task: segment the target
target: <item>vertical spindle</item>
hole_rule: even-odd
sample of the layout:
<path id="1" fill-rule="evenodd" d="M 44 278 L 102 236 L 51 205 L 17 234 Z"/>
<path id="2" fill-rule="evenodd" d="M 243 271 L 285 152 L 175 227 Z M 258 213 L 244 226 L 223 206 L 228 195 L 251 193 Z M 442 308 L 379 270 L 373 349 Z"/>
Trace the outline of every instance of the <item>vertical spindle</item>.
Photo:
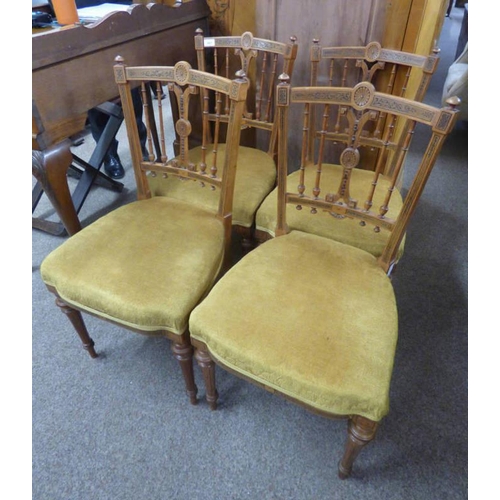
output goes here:
<path id="1" fill-rule="evenodd" d="M 149 107 L 147 95 L 148 89 L 146 88 L 146 84 L 143 80 L 141 83 L 141 93 L 143 105 L 143 114 L 146 118 L 147 140 L 149 157 L 149 161 L 154 161 L 151 127 L 152 127 L 151 121 L 151 117 Z"/>
<path id="2" fill-rule="evenodd" d="M 163 111 L 162 100 L 163 90 L 160 82 L 158 81 L 156 84 L 156 94 L 158 105 L 159 120 L 160 130 L 160 138 L 161 160 L 165 164 L 167 160 L 166 148 L 165 133 Z"/>

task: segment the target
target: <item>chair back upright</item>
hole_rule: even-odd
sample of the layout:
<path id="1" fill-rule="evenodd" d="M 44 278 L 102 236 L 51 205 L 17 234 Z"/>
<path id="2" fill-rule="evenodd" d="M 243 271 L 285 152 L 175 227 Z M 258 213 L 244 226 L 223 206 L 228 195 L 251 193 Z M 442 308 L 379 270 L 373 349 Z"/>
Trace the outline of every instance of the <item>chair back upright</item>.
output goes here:
<path id="1" fill-rule="evenodd" d="M 254 37 L 251 32 L 246 32 L 239 36 L 204 37 L 202 29 L 197 29 L 195 37 L 195 48 L 197 52 L 198 69 L 212 72 L 213 74 L 227 77 L 239 69 L 243 70 L 249 80 L 249 90 L 243 120 L 243 126 L 269 132 L 263 141 L 269 154 L 274 156 L 276 145 L 276 127 L 274 123 L 275 113 L 274 105 L 275 101 L 274 95 L 279 75 L 285 72 L 291 79 L 297 54 L 296 38 L 292 36 L 289 43 L 285 43 Z M 229 108 L 226 98 L 222 107 L 222 120 L 227 120 Z M 210 114 L 209 118 L 212 122 L 218 118 Z"/>
<path id="2" fill-rule="evenodd" d="M 219 190 L 219 200 L 217 216 L 224 221 L 226 233 L 230 233 L 235 171 L 242 120 L 248 85 L 243 74 L 233 80 L 194 69 L 186 62 L 182 61 L 173 66 L 151 67 L 128 67 L 119 56 L 114 67 L 115 79 L 118 85 L 123 108 L 139 199 L 150 198 L 151 194 L 146 176 L 175 176 L 186 182 L 197 182 L 201 188 Z M 147 132 L 147 143 L 148 155 L 143 156 L 134 110 L 131 89 L 140 86 Z M 171 159 L 167 155 L 166 138 L 172 125 L 170 109 L 163 109 L 164 87 L 170 92 L 170 103 L 176 110 L 175 130 L 179 143 L 179 154 Z M 214 101 L 218 107 L 223 98 L 228 101 L 227 127 L 222 131 L 219 126 L 221 113 L 215 113 L 215 137 L 208 130 L 208 122 L 203 118 L 210 113 L 209 103 Z M 202 153 L 200 162 L 193 162 L 189 151 L 201 141 Z M 218 145 L 226 142 L 226 154 L 219 160 L 217 155 Z M 200 114 L 198 95 L 202 97 L 203 109 Z M 213 139 L 207 152 L 209 136 Z M 156 139 L 160 145 L 154 148 Z"/>
<path id="3" fill-rule="evenodd" d="M 389 274 L 396 261 L 397 252 L 406 230 L 407 226 L 446 137 L 452 130 L 457 118 L 459 99 L 450 99 L 448 107 L 440 109 L 412 100 L 377 92 L 370 82 L 362 82 L 353 87 L 291 87 L 287 75 L 281 75 L 277 91 L 279 139 L 278 156 L 278 215 L 276 231 L 277 236 L 287 233 L 286 204 L 292 204 L 299 210 L 308 209 L 313 216 L 321 210 L 340 220 L 347 218 L 358 220 L 365 231 L 389 231 L 390 235 L 378 263 Z M 431 133 L 425 152 L 418 155 L 418 163 L 411 180 L 409 174 L 406 180 L 409 186 L 401 210 L 396 218 L 388 217 L 389 204 L 393 193 L 417 123 L 429 128 Z M 302 143 L 298 186 L 287 186 L 288 111 L 291 105 L 303 106 Z M 367 149 L 377 149 L 382 153 L 389 150 L 393 152 L 395 159 L 395 167 L 391 176 L 382 176 L 383 162 L 379 162 L 374 172 L 364 172 L 364 176 L 356 176 L 357 192 L 361 181 L 363 198 L 354 199 L 350 194 L 350 183 L 362 160 L 362 156 Z M 390 120 L 403 116 L 409 123 L 406 132 L 397 143 L 391 141 L 390 132 L 386 130 L 383 137 L 374 137 L 364 131 L 378 121 L 382 113 Z M 322 169 L 325 164 L 341 165 L 341 174 L 334 185 L 322 184 Z M 311 119 L 313 108 L 321 119 L 320 129 L 311 131 Z M 373 206 L 374 195 L 377 189 L 384 189 L 382 206 Z M 336 143 L 336 148 L 326 148 L 327 143 Z M 306 178 L 313 179 L 312 185 L 306 185 Z M 308 170 L 313 170 L 314 176 L 307 175 Z"/>

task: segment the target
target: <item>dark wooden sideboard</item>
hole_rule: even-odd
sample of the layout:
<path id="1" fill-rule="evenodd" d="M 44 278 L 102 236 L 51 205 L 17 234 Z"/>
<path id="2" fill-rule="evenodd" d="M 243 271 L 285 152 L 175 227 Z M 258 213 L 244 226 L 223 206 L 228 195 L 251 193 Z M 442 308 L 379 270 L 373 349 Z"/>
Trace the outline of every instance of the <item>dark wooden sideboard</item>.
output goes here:
<path id="1" fill-rule="evenodd" d="M 76 25 L 38 32 L 32 35 L 32 123 L 33 175 L 40 182 L 61 220 L 60 228 L 33 217 L 33 226 L 57 235 L 65 230 L 71 235 L 80 229 L 80 224 L 66 181 L 66 173 L 71 163 L 70 138 L 84 129 L 87 111 L 96 106 L 116 98 L 118 93 L 113 73 L 114 59 L 120 54 L 128 65 L 172 65 L 183 59 L 196 68 L 196 55 L 194 47 L 194 36 L 196 28 L 201 28 L 207 33 L 210 10 L 205 0 L 189 0 L 170 6 L 162 4 L 132 5 L 127 12 L 113 12 L 98 22 L 86 26 Z"/>

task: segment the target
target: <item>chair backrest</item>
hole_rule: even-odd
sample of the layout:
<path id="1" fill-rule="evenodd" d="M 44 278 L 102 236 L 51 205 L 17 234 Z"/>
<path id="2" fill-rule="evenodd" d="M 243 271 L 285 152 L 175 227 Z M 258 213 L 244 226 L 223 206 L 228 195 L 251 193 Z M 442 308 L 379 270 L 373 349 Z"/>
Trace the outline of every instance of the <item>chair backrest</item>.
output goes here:
<path id="1" fill-rule="evenodd" d="M 279 74 L 286 73 L 291 79 L 297 54 L 296 38 L 292 36 L 289 43 L 285 43 L 254 37 L 251 32 L 246 32 L 239 36 L 204 37 L 202 29 L 197 29 L 195 36 L 195 48 L 197 52 L 198 69 L 227 77 L 239 69 L 243 70 L 250 82 L 243 122 L 245 127 L 251 127 L 270 132 L 268 146 L 268 152 L 273 155 L 276 144 L 276 128 L 274 123 L 275 111 L 274 107 L 275 103 L 274 94 Z M 227 117 L 228 111 L 228 101 L 225 100 L 222 113 Z M 216 116 L 210 115 L 209 120 L 215 120 Z"/>
<path id="2" fill-rule="evenodd" d="M 285 234 L 288 230 L 286 222 L 286 205 L 291 204 L 300 210 L 308 207 L 312 215 L 322 210 L 338 219 L 349 218 L 357 220 L 368 231 L 389 231 L 390 235 L 379 262 L 386 272 L 390 273 L 396 261 L 397 252 L 413 212 L 447 134 L 452 130 L 457 118 L 459 99 L 451 99 L 447 108 L 440 109 L 408 99 L 377 92 L 371 83 L 362 82 L 353 87 L 291 87 L 286 75 L 280 75 L 281 82 L 277 89 L 278 124 L 279 128 L 278 169 L 278 218 L 276 235 Z M 390 201 L 417 122 L 431 131 L 426 151 L 422 153 L 420 163 L 411 180 L 407 178 L 409 189 L 397 218 L 386 217 Z M 291 104 L 303 105 L 303 136 L 299 186 L 287 186 L 288 111 Z M 374 172 L 367 173 L 360 190 L 357 178 L 357 192 L 362 192 L 363 198 L 355 199 L 350 195 L 350 183 L 353 173 L 360 163 L 363 154 L 370 147 L 381 151 L 392 150 L 396 159 L 395 169 L 391 176 L 382 175 L 384 165 L 380 161 Z M 390 119 L 394 116 L 408 119 L 408 130 L 398 143 L 391 142 L 388 131 L 382 138 L 375 138 L 363 132 L 383 113 Z M 322 167 L 326 163 L 340 165 L 339 176 L 335 185 L 323 185 L 322 180 Z M 321 117 L 321 128 L 314 133 L 314 148 L 309 148 L 310 119 L 313 106 Z M 373 206 L 374 195 L 377 189 L 384 189 L 382 206 Z M 305 185 L 306 172 L 314 169 L 314 185 Z M 337 148 L 326 148 L 327 143 L 336 143 Z"/>
<path id="3" fill-rule="evenodd" d="M 384 48 L 377 42 L 372 42 L 364 46 L 338 47 L 320 47 L 319 40 L 314 39 L 310 51 L 310 86 L 322 85 L 350 87 L 364 81 L 372 83 L 377 91 L 400 97 L 405 97 L 422 102 L 432 77 L 436 70 L 439 62 L 439 48 L 434 48 L 431 54 L 426 56 Z M 394 116 L 388 121 L 385 113 L 380 113 L 377 121 L 372 123 L 370 128 L 365 129 L 365 134 L 371 135 L 376 138 L 380 138 L 388 127 L 393 136 L 406 135 L 408 125 L 404 119 L 399 120 Z M 378 160 L 378 155 L 366 154 L 363 160 L 363 168 L 373 170 Z M 393 173 L 395 164 L 388 162 L 385 156 L 382 161 L 386 162 L 387 173 Z M 312 124 L 316 123 L 313 116 Z"/>
<path id="4" fill-rule="evenodd" d="M 439 50 L 436 46 L 428 57 L 426 56 L 384 48 L 377 42 L 372 42 L 364 46 L 342 47 L 320 47 L 319 40 L 314 39 L 310 51 L 311 77 L 310 85 L 352 86 L 363 81 L 371 82 L 377 91 L 397 96 L 410 98 L 416 101 L 422 101 L 439 63 Z M 411 95 L 406 95 L 411 78 L 414 90 Z"/>
<path id="5" fill-rule="evenodd" d="M 224 220 L 226 228 L 230 232 L 235 170 L 241 127 L 241 123 L 248 85 L 244 74 L 234 80 L 192 69 L 189 63 L 182 61 L 173 66 L 126 67 L 122 57 L 117 57 L 114 72 L 119 89 L 131 152 L 139 199 L 151 197 L 146 175 L 176 176 L 188 182 L 197 182 L 206 189 L 220 190 L 217 216 Z M 208 152 L 208 122 L 205 117 L 210 113 L 209 102 L 221 103 L 221 96 L 228 97 L 229 111 L 223 138 L 218 136 L 220 127 L 215 127 L 216 134 Z M 174 125 L 180 146 L 178 155 L 173 158 L 167 158 L 166 138 L 172 125 L 170 108 L 164 110 L 162 102 L 164 85 L 170 92 L 170 103 L 176 107 L 178 117 Z M 144 110 L 149 156 L 144 160 L 134 109 L 131 90 L 139 84 Z M 196 163 L 190 156 L 191 147 L 198 146 L 200 137 L 202 146 L 201 160 Z M 217 156 L 218 144 L 227 143 L 226 152 L 221 158 Z M 153 145 L 155 138 L 159 138 L 159 150 L 155 156 Z M 203 109 L 201 110 L 198 95 L 202 95 Z"/>

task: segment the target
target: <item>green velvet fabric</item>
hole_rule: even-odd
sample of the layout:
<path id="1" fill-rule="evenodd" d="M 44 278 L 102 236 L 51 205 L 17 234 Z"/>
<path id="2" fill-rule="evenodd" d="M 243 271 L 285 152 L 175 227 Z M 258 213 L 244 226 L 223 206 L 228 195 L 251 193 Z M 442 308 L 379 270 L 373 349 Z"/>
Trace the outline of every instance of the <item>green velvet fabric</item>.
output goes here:
<path id="1" fill-rule="evenodd" d="M 245 227 L 252 227 L 256 211 L 264 198 L 268 195 L 275 185 L 276 175 L 276 167 L 273 159 L 266 153 L 258 149 L 240 146 L 238 155 L 233 207 L 233 225 Z M 165 196 L 182 200 L 188 200 L 198 206 L 215 212 L 218 207 L 218 194 L 207 188 L 201 188 L 199 183 L 182 180 L 171 175 L 166 179 L 160 176 L 155 177 L 148 177 L 151 192 L 153 196 Z M 201 160 L 201 147 L 197 147 L 189 152 L 190 161 L 198 164 Z M 218 151 L 217 162 L 218 169 L 222 169 L 225 152 L 225 145 L 221 144 Z M 210 161 L 212 157 L 212 146 L 210 145 L 207 150 L 207 172 L 211 165 Z"/>
<path id="2" fill-rule="evenodd" d="M 391 282 L 370 253 L 320 236 L 294 231 L 286 235 L 269 240 L 248 254 L 221 279 L 191 315 L 189 325 L 191 337 L 206 343 L 213 356 L 233 370 L 320 410 L 336 415 L 361 415 L 378 422 L 387 412 L 389 404 L 389 389 L 397 338 L 397 309 Z"/>
<path id="3" fill-rule="evenodd" d="M 46 257 L 41 266 L 41 276 L 45 283 L 54 287 L 63 299 L 74 305 L 97 315 L 146 332 L 164 329 L 181 335 L 186 329 L 190 312 L 213 284 L 222 264 L 224 248 L 224 232 L 222 223 L 209 212 L 195 208 L 183 202 L 160 197 L 130 203 L 106 215 L 70 238 Z"/>
<path id="4" fill-rule="evenodd" d="M 362 227 L 358 220 L 346 218 L 342 219 L 335 218 L 325 211 L 319 211 L 313 215 L 307 207 L 297 211 L 294 205 L 288 204 L 287 209 L 287 222 L 290 230 L 294 229 L 333 239 L 340 242 L 362 249 L 377 257 L 381 255 L 390 235 L 389 231 L 382 229 L 379 233 L 375 233 L 371 224 Z M 263 202 L 256 215 L 256 228 L 274 236 L 277 218 L 277 192 L 275 188 Z M 351 177 L 350 188 L 351 197 L 358 200 L 358 205 L 362 207 L 367 195 L 373 176 L 373 172 L 359 169 L 355 169 Z M 329 188 L 333 192 L 337 190 L 340 183 L 342 169 L 339 165 L 323 164 L 321 184 L 324 196 Z M 383 203 L 389 182 L 386 178 L 380 177 L 373 201 L 373 209 L 377 210 Z M 400 212 L 402 205 L 402 198 L 399 191 L 395 190 L 392 195 L 387 217 L 395 217 Z M 311 190 L 314 185 L 316 172 L 315 168 L 307 168 L 306 173 L 306 194 L 311 195 Z M 296 192 L 296 188 L 299 184 L 299 172 L 295 171 L 288 176 L 287 181 L 289 192 Z M 398 250 L 398 259 L 403 254 L 404 240 Z"/>

